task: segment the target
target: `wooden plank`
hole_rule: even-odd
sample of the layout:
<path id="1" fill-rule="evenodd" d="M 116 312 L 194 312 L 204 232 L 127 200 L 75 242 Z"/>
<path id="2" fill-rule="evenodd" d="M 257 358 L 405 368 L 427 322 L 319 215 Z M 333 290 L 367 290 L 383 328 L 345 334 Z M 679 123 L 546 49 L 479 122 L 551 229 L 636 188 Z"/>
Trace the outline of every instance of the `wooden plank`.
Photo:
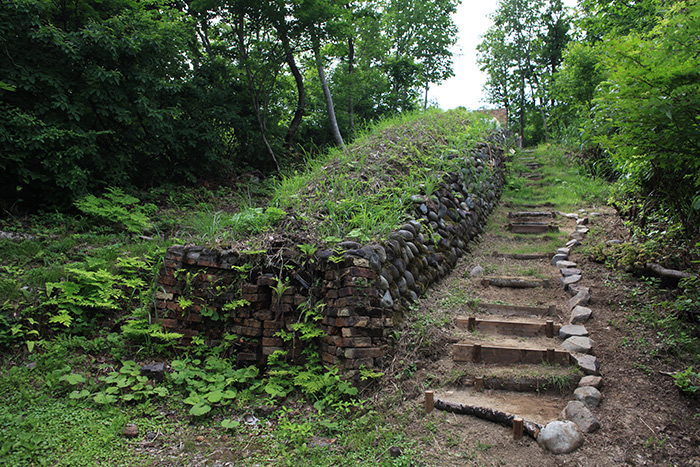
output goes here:
<path id="1" fill-rule="evenodd" d="M 552 211 L 526 211 L 514 212 L 510 211 L 512 212 L 508 212 L 507 217 L 511 218 L 534 217 L 556 217 L 556 213 Z"/>
<path id="2" fill-rule="evenodd" d="M 508 228 L 511 232 L 515 233 L 528 234 L 535 234 L 551 232 L 555 232 L 559 230 L 557 226 L 552 224 L 531 222 L 532 223 L 509 223 Z"/>
<path id="3" fill-rule="evenodd" d="M 554 333 L 558 334 L 560 326 L 554 325 L 553 321 L 549 321 L 541 323 L 520 322 L 514 321 L 492 320 L 477 319 L 474 317 L 465 318 L 459 316 L 456 320 L 456 326 L 471 332 L 478 330 L 482 332 L 493 334 L 510 335 L 521 337 L 535 337 L 540 336 L 553 337 Z"/>
<path id="4" fill-rule="evenodd" d="M 551 364 L 570 365 L 570 357 L 569 352 L 552 349 L 534 349 L 518 348 L 472 344 L 465 344 L 459 343 L 453 345 L 453 361 L 458 362 L 490 363 L 503 365 L 518 364 L 539 364 L 546 362 Z M 475 348 L 478 348 L 478 361 L 474 357 L 476 354 Z"/>
<path id="5" fill-rule="evenodd" d="M 426 414 L 432 412 L 434 408 L 434 391 L 425 391 L 424 409 Z"/>
<path id="6" fill-rule="evenodd" d="M 542 287 L 546 288 L 550 287 L 550 281 L 547 279 L 535 279 L 527 277 L 500 277 L 489 276 L 482 278 L 481 284 L 484 286 L 508 287 L 513 288 L 533 288 Z"/>
<path id="7" fill-rule="evenodd" d="M 476 307 L 489 312 L 500 314 L 504 316 L 528 316 L 532 315 L 545 316 L 551 316 L 556 314 L 556 306 L 552 305 L 548 307 L 535 307 L 511 305 L 495 304 L 471 301 L 468 305 L 472 307 Z"/>
<path id="8" fill-rule="evenodd" d="M 516 440 L 521 440 L 523 436 L 524 426 L 523 419 L 521 418 L 513 418 L 513 439 Z"/>
<path id="9" fill-rule="evenodd" d="M 494 251 L 492 254 L 493 257 L 497 257 L 506 259 L 521 260 L 529 260 L 550 259 L 554 255 L 549 253 L 541 253 L 519 254 L 511 254 L 499 253 Z"/>

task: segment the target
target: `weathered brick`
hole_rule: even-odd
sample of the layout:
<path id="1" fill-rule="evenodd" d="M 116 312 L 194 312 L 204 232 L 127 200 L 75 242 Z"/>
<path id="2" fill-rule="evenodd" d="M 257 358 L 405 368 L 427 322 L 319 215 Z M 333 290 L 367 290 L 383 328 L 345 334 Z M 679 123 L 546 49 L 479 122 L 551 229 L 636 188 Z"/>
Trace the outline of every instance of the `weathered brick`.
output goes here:
<path id="1" fill-rule="evenodd" d="M 261 310 L 254 313 L 253 316 L 256 319 L 262 321 L 270 320 L 274 319 L 274 315 L 272 311 L 268 310 Z"/>
<path id="2" fill-rule="evenodd" d="M 344 338 L 342 342 L 342 347 L 360 347 L 362 348 L 367 347 L 372 347 L 372 338 L 368 337 L 355 337 L 351 338 Z"/>
<path id="3" fill-rule="evenodd" d="M 172 300 L 173 298 L 173 294 L 171 293 L 164 292 L 160 290 L 158 290 L 155 295 L 155 298 L 159 300 Z"/>
<path id="4" fill-rule="evenodd" d="M 252 304 L 254 303 L 261 302 L 265 301 L 267 297 L 265 295 L 261 294 L 254 294 L 242 293 L 241 298 L 241 299 L 246 300 Z"/>
<path id="5" fill-rule="evenodd" d="M 237 335 L 249 337 L 260 337 L 262 334 L 262 329 L 258 327 L 239 326 L 238 332 L 233 332 Z"/>
<path id="6" fill-rule="evenodd" d="M 186 313 L 188 314 L 184 317 L 184 321 L 189 322 L 198 323 L 202 321 L 202 315 L 198 313 Z"/>
<path id="7" fill-rule="evenodd" d="M 338 296 L 341 297 L 346 297 L 353 296 L 359 293 L 357 288 L 355 287 L 344 287 L 338 290 Z"/>
<path id="8" fill-rule="evenodd" d="M 279 338 L 269 337 L 263 337 L 261 342 L 263 347 L 268 346 L 283 346 L 284 344 L 283 340 Z"/>
<path id="9" fill-rule="evenodd" d="M 186 264 L 191 265 L 195 265 L 200 257 L 201 253 L 197 251 L 189 251 L 185 256 L 183 259 L 183 263 Z"/>
<path id="10" fill-rule="evenodd" d="M 277 285 L 277 280 L 271 277 L 265 276 L 259 276 L 256 282 L 258 286 L 273 287 Z"/>
<path id="11" fill-rule="evenodd" d="M 244 283 L 241 288 L 243 294 L 257 294 L 258 292 L 258 286 L 253 284 L 245 283 Z"/>
<path id="12" fill-rule="evenodd" d="M 339 358 L 333 355 L 326 353 L 321 353 L 321 358 L 323 362 L 329 364 L 334 365 L 339 363 Z"/>
<path id="13" fill-rule="evenodd" d="M 169 310 L 178 311 L 182 311 L 182 309 L 178 303 L 177 301 L 168 301 L 166 305 L 166 308 Z"/>
<path id="14" fill-rule="evenodd" d="M 264 330 L 265 329 L 273 329 L 278 330 L 282 329 L 283 325 L 284 324 L 280 321 L 272 320 L 266 320 L 262 322 Z"/>
<path id="15" fill-rule="evenodd" d="M 293 305 L 296 306 L 298 306 L 303 304 L 308 301 L 308 297 L 306 297 L 300 294 L 296 294 L 294 297 Z"/>
<path id="16" fill-rule="evenodd" d="M 172 270 L 179 269 L 182 267 L 182 261 L 173 259 L 168 257 L 166 257 L 163 263 L 164 267 L 172 269 Z"/>
<path id="17" fill-rule="evenodd" d="M 176 284 L 177 282 L 175 278 L 171 276 L 167 275 L 159 275 L 157 280 L 159 284 L 163 284 L 172 286 Z"/>
<path id="18" fill-rule="evenodd" d="M 347 338 L 368 336 L 369 334 L 368 329 L 362 328 L 350 327 L 346 327 L 341 330 L 342 336 Z"/>
<path id="19" fill-rule="evenodd" d="M 379 357 L 383 356 L 383 352 L 381 348 L 372 347 L 370 348 L 351 348 L 345 349 L 344 354 L 345 358 L 350 359 L 361 359 Z"/>
<path id="20" fill-rule="evenodd" d="M 168 329 L 176 329 L 179 327 L 179 323 L 177 319 L 174 319 L 164 318 L 160 320 L 161 325 L 165 328 Z"/>
<path id="21" fill-rule="evenodd" d="M 197 265 L 201 267 L 221 268 L 220 264 L 216 257 L 208 256 L 200 256 L 197 261 Z"/>
<path id="22" fill-rule="evenodd" d="M 236 356 L 237 363 L 239 363 L 239 364 L 243 362 L 247 363 L 256 362 L 258 361 L 258 357 L 257 354 L 250 352 L 239 352 Z"/>
<path id="23" fill-rule="evenodd" d="M 330 300 L 338 298 L 338 290 L 336 289 L 329 289 L 326 293 L 325 298 L 326 300 Z"/>

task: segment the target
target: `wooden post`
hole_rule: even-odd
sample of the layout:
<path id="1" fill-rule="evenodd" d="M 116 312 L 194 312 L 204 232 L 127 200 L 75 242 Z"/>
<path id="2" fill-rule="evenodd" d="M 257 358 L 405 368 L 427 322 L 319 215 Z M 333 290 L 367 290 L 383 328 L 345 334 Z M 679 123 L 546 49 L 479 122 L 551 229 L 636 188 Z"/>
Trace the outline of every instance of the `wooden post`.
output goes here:
<path id="1" fill-rule="evenodd" d="M 552 316 L 556 315 L 557 310 L 555 305 L 550 305 L 549 308 L 549 315 L 553 315 Z"/>
<path id="2" fill-rule="evenodd" d="M 513 421 L 513 438 L 514 440 L 518 440 L 522 439 L 523 435 L 523 430 L 524 426 L 523 419 L 521 418 L 514 418 Z"/>
<path id="3" fill-rule="evenodd" d="M 474 332 L 476 328 L 476 318 L 474 317 L 469 317 L 468 320 L 468 325 L 467 327 L 469 332 Z"/>
<path id="4" fill-rule="evenodd" d="M 547 338 L 553 338 L 554 336 L 554 323 L 551 319 L 546 321 L 545 329 L 545 333 Z"/>
<path id="5" fill-rule="evenodd" d="M 481 360 L 481 345 L 477 344 L 476 343 L 473 347 L 472 352 L 472 361 L 475 363 L 479 363 Z"/>
<path id="6" fill-rule="evenodd" d="M 425 413 L 427 414 L 432 412 L 434 407 L 434 391 L 425 391 L 425 398 L 424 405 Z"/>
<path id="7" fill-rule="evenodd" d="M 476 377 L 474 383 L 474 385 L 475 391 L 480 392 L 482 392 L 484 389 L 484 378 L 482 377 Z"/>
<path id="8" fill-rule="evenodd" d="M 547 349 L 546 350 L 546 358 L 547 363 L 552 364 L 554 363 L 555 359 L 555 349 L 551 349 L 549 348 Z"/>

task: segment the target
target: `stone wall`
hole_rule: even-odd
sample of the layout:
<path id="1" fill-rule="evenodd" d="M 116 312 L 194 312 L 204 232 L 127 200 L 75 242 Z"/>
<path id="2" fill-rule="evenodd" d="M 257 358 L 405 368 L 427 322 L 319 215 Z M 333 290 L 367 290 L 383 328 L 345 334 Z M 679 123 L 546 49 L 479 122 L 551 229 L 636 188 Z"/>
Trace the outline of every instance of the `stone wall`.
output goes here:
<path id="1" fill-rule="evenodd" d="M 416 300 L 429 286 L 448 274 L 468 248 L 468 243 L 481 232 L 489 214 L 497 202 L 503 187 L 503 152 L 492 145 L 483 143 L 456 161 L 455 172 L 446 175 L 433 194 L 412 196 L 414 217 L 380 244 L 361 245 L 351 241 L 341 242 L 332 250 L 321 250 L 309 255 L 298 246 L 281 243 L 264 252 L 246 252 L 210 249 L 198 246 L 172 246 L 167 251 L 158 281 L 157 308 L 163 327 L 182 333 L 187 340 L 199 335 L 216 344 L 226 333 L 235 334 L 234 350 L 238 363 L 262 365 L 275 350 L 287 350 L 291 357 L 300 356 L 303 343 L 298 338 L 283 340 L 279 333 L 285 329 L 290 337 L 293 325 L 316 314 L 324 334 L 320 339 L 320 355 L 325 364 L 337 365 L 351 373 L 362 367 L 379 367 L 391 353 L 389 336 L 411 302 Z"/>

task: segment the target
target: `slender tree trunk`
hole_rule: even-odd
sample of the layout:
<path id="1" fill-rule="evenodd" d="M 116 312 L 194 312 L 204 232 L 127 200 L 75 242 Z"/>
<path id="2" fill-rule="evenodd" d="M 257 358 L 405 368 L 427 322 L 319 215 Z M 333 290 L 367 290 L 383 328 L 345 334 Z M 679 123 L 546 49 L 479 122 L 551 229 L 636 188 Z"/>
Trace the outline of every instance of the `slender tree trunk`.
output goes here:
<path id="1" fill-rule="evenodd" d="M 320 43 L 315 31 L 312 30 L 311 35 L 313 52 L 317 67 L 319 78 L 323 91 L 326 103 L 327 111 L 331 126 L 332 131 L 337 145 L 343 149 L 345 149 L 345 145 L 337 123 L 332 97 L 328 86 L 320 53 Z"/>
<path id="2" fill-rule="evenodd" d="M 266 136 L 266 126 L 260 110 L 260 101 L 257 88 L 256 89 L 252 72 L 248 63 L 248 55 L 245 48 L 245 34 L 243 28 L 243 18 L 241 16 L 237 25 L 237 34 L 239 51 L 241 59 L 245 66 L 246 75 L 251 99 L 261 136 L 262 141 L 267 153 L 271 158 L 277 171 L 281 171 L 275 154 Z"/>
<path id="3" fill-rule="evenodd" d="M 524 134 L 525 112 L 525 81 L 524 76 L 521 71 L 520 97 L 519 120 L 519 139 L 518 146 L 522 149 L 524 141 Z"/>
<path id="4" fill-rule="evenodd" d="M 426 80 L 425 88 L 424 99 L 424 105 L 423 109 L 424 111 L 427 110 L 428 98 L 429 84 Z"/>
<path id="5" fill-rule="evenodd" d="M 285 139 L 285 152 L 290 155 L 295 137 L 302 120 L 306 105 L 306 93 L 303 80 L 303 77 L 296 64 L 294 55 L 285 32 L 281 34 L 285 55 L 285 59 L 295 80 L 298 92 L 298 100 L 293 119 L 290 124 Z"/>
<path id="6" fill-rule="evenodd" d="M 353 96 L 355 87 L 353 78 L 354 70 L 354 55 L 355 57 L 354 41 L 352 37 L 349 37 L 348 42 L 349 53 L 348 56 L 348 74 L 350 78 L 349 83 L 350 92 L 349 99 L 349 122 L 351 130 L 353 134 L 355 133 L 354 110 L 354 96 Z"/>

